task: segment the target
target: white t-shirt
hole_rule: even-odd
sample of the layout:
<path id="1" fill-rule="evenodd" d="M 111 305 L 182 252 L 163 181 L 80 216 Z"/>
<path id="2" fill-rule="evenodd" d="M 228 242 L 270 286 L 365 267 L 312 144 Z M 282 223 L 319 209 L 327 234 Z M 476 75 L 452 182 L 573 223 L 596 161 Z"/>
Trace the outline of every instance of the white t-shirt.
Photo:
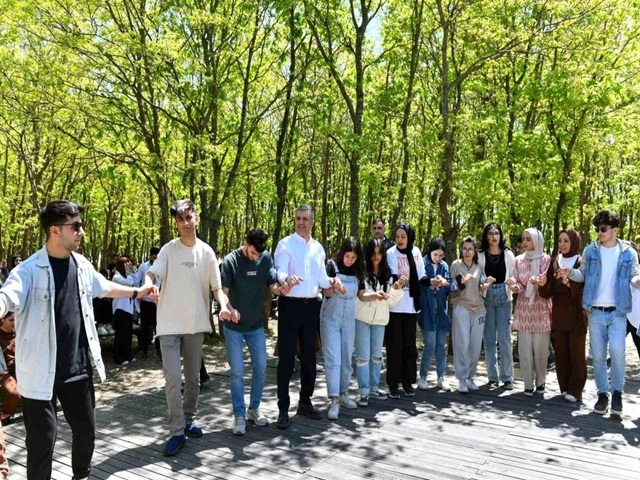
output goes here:
<path id="1" fill-rule="evenodd" d="M 172 335 L 191 334 L 211 331 L 210 319 L 210 291 L 221 288 L 220 269 L 214 252 L 210 246 L 198 239 L 193 247 L 187 247 L 178 238 L 169 242 L 162 247 L 155 262 L 149 269 L 151 273 L 162 281 L 157 313 L 157 335 Z"/>
<path id="2" fill-rule="evenodd" d="M 405 275 L 409 279 L 410 275 L 407 255 L 398 252 L 397 247 L 393 246 L 387 252 L 387 261 L 391 270 L 392 274 L 399 276 Z M 413 299 L 410 295 L 409 288 L 409 281 L 403 289 L 403 295 L 396 305 L 390 308 L 390 312 L 399 313 L 417 313 L 414 307 Z M 414 246 L 412 252 L 416 267 L 418 280 L 422 278 L 426 275 L 423 261 L 419 247 Z"/>
<path id="3" fill-rule="evenodd" d="M 615 288 L 618 260 L 620 253 L 620 247 L 617 242 L 616 245 L 608 248 L 601 245 L 599 249 L 601 264 L 601 275 L 596 295 L 593 301 L 592 305 L 605 307 L 616 306 Z"/>

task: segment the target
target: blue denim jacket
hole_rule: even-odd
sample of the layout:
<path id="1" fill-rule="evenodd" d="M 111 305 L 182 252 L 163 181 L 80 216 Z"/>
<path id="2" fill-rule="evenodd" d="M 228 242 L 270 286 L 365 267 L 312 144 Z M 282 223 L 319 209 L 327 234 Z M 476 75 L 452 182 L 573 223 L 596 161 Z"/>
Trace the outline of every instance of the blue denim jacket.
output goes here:
<path id="1" fill-rule="evenodd" d="M 439 275 L 445 279 L 449 285 L 445 287 L 440 288 L 436 291 L 433 287 L 422 284 L 420 285 L 421 293 L 420 297 L 421 309 L 418 315 L 418 324 L 422 330 L 431 331 L 451 331 L 451 324 L 447 309 L 447 299 L 451 286 L 452 281 L 450 276 L 448 264 L 443 260 L 438 264 L 435 274 L 432 267 L 430 258 L 427 254 L 423 259 L 427 279 L 430 280 Z"/>
<path id="2" fill-rule="evenodd" d="M 616 292 L 616 309 L 618 313 L 625 314 L 630 313 L 632 306 L 631 293 L 629 285 L 640 279 L 640 268 L 636 252 L 627 242 L 617 239 L 620 250 L 617 267 L 615 288 Z M 582 262 L 579 269 L 572 269 L 569 278 L 575 281 L 585 283 L 582 306 L 585 310 L 590 311 L 598 289 L 602 268 L 599 248 L 600 241 L 587 246 L 584 250 L 582 257 Z"/>

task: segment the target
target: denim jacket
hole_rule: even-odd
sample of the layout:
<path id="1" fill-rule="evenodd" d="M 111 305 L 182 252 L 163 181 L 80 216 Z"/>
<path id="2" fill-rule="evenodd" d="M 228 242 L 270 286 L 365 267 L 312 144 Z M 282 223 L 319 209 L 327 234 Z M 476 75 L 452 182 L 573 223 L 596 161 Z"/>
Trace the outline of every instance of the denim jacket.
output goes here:
<path id="1" fill-rule="evenodd" d="M 435 274 L 428 253 L 423 259 L 427 279 L 429 281 L 439 275 L 445 279 L 449 285 L 438 289 L 423 283 L 420 284 L 421 294 L 420 299 L 421 309 L 418 315 L 418 324 L 422 330 L 431 331 L 443 331 L 447 332 L 451 330 L 451 324 L 447 309 L 447 299 L 451 286 L 452 281 L 450 276 L 448 264 L 443 260 L 438 263 Z"/>
<path id="2" fill-rule="evenodd" d="M 56 367 L 57 345 L 54 314 L 55 284 L 47 250 L 43 247 L 13 270 L 0 290 L 0 311 L 14 311 L 16 318 L 15 324 L 16 332 L 16 376 L 19 380 L 18 388 L 22 396 L 30 399 L 50 401 L 52 397 Z M 93 297 L 106 295 L 108 288 L 107 280 L 97 272 L 86 258 L 72 252 L 73 258 L 76 262 L 81 313 L 87 335 L 90 355 L 101 379 L 105 380 L 105 368 L 101 356 L 100 345 L 95 325 L 92 304 Z"/>
<path id="3" fill-rule="evenodd" d="M 617 239 L 620 250 L 616 274 L 615 291 L 617 312 L 623 314 L 630 313 L 632 306 L 631 292 L 629 285 L 640 280 L 640 268 L 637 255 L 631 246 L 627 242 Z M 585 282 L 582 305 L 585 310 L 590 311 L 599 285 L 601 272 L 600 241 L 587 246 L 584 250 L 582 257 L 582 262 L 579 268 L 571 270 L 569 279 L 578 282 Z"/>

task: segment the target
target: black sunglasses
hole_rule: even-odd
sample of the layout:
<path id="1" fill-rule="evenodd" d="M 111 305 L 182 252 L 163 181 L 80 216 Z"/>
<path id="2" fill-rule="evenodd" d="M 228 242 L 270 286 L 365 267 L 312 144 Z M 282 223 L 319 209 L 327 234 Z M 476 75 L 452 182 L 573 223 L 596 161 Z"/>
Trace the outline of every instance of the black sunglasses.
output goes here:
<path id="1" fill-rule="evenodd" d="M 611 227 L 607 225 L 602 225 L 600 226 L 595 228 L 596 233 L 600 232 L 603 233 L 607 232 Z"/>
<path id="2" fill-rule="evenodd" d="M 84 224 L 81 222 L 77 221 L 75 222 L 63 224 L 58 224 L 58 226 L 71 226 L 74 230 L 76 232 L 80 232 L 80 230 L 84 228 Z"/>

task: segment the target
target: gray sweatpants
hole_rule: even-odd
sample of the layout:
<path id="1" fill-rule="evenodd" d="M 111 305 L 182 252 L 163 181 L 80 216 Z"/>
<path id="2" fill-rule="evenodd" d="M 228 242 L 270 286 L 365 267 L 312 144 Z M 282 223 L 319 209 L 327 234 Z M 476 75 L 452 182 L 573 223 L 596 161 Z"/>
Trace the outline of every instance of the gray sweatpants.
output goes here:
<path id="1" fill-rule="evenodd" d="M 195 334 L 173 335 L 159 336 L 162 355 L 163 369 L 165 380 L 165 389 L 168 411 L 168 426 L 171 436 L 183 435 L 185 427 L 192 422 L 196 414 L 199 390 L 199 375 L 202 358 L 202 349 L 204 338 L 204 332 Z M 184 372 L 185 381 L 184 395 L 181 394 L 181 342 L 183 346 Z"/>

